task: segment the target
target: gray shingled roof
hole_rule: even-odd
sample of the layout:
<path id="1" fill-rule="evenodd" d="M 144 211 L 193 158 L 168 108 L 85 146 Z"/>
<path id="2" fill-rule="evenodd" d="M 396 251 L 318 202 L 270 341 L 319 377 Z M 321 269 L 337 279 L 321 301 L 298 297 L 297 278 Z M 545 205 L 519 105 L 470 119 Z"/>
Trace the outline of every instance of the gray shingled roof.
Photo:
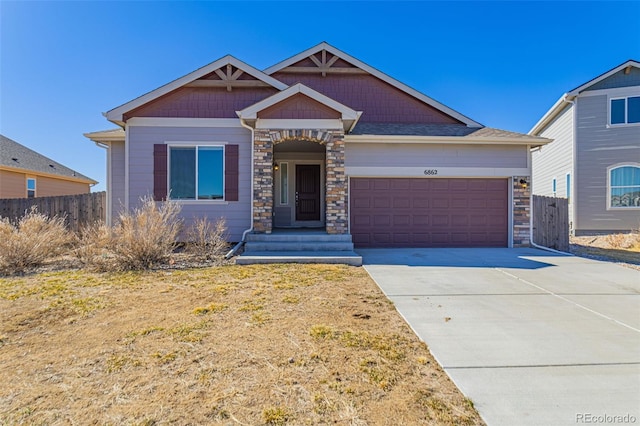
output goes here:
<path id="1" fill-rule="evenodd" d="M 524 134 L 486 127 L 476 128 L 462 125 L 448 124 L 413 124 L 391 123 L 365 123 L 359 122 L 350 134 L 355 135 L 394 135 L 417 136 L 467 137 L 502 138 L 540 140 L 539 138 Z"/>
<path id="2" fill-rule="evenodd" d="M 30 170 L 36 172 L 75 178 L 85 180 L 89 183 L 97 183 L 96 181 L 57 162 L 26 147 L 0 134 L 0 166 Z"/>

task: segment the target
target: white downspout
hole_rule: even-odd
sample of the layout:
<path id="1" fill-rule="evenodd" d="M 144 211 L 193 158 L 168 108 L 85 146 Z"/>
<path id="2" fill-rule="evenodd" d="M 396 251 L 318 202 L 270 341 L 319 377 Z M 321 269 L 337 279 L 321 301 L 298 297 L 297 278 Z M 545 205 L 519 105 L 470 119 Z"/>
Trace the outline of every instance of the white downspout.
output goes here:
<path id="1" fill-rule="evenodd" d="M 253 230 L 253 220 L 254 208 L 253 204 L 254 184 L 254 150 L 255 136 L 254 134 L 255 130 L 251 126 L 247 125 L 245 121 L 241 117 L 240 124 L 244 127 L 250 130 L 251 134 L 251 180 L 250 199 L 251 205 L 250 212 L 250 227 L 243 231 L 242 237 L 240 241 L 225 255 L 225 259 L 230 259 L 242 246 L 245 242 L 246 235 Z"/>
<path id="2" fill-rule="evenodd" d="M 531 191 L 530 196 L 530 204 L 531 208 L 530 223 L 530 245 L 535 248 L 552 252 L 559 254 L 573 256 L 573 254 L 566 252 L 561 251 L 539 245 L 534 242 L 533 225 L 533 217 L 534 213 L 533 208 L 533 194 Z M 564 101 L 570 103 L 575 109 L 575 101 L 569 100 L 565 97 Z M 531 157 L 532 153 L 529 149 L 529 160 L 532 167 L 532 161 Z M 576 178 L 574 176 L 571 183 L 573 188 L 573 182 Z M 572 197 L 575 196 L 572 187 Z M 533 173 L 531 173 L 531 181 L 533 176 Z"/>
<path id="3" fill-rule="evenodd" d="M 106 176 L 107 180 L 106 185 L 106 190 L 107 194 L 106 199 L 106 208 L 105 221 L 107 226 L 111 226 L 112 218 L 112 209 L 111 192 L 112 194 L 111 185 L 111 159 L 110 161 L 111 154 L 111 150 L 110 145 L 102 142 L 94 141 L 95 145 L 106 150 Z"/>

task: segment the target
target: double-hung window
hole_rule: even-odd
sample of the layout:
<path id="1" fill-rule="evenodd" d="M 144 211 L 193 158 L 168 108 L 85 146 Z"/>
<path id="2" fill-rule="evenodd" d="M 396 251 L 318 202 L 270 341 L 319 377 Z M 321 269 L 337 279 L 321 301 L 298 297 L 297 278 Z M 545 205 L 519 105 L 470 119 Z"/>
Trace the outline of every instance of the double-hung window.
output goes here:
<path id="1" fill-rule="evenodd" d="M 614 98 L 610 99 L 610 125 L 619 125 L 640 123 L 640 96 L 634 96 L 632 97 L 628 97 Z"/>
<path id="2" fill-rule="evenodd" d="M 609 208 L 640 208 L 640 165 L 622 165 L 609 169 Z"/>
<path id="3" fill-rule="evenodd" d="M 36 179 L 34 178 L 27 178 L 27 198 L 35 198 L 36 196 Z"/>
<path id="4" fill-rule="evenodd" d="M 169 147 L 169 193 L 171 199 L 182 200 L 224 200 L 224 146 L 200 145 L 195 146 L 175 145 Z"/>

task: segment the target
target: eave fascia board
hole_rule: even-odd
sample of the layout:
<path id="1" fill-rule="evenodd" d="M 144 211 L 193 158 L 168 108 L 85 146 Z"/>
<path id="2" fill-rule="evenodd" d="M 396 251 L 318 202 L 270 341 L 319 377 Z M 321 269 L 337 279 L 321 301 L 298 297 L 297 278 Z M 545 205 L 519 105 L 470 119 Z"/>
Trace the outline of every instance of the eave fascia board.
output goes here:
<path id="1" fill-rule="evenodd" d="M 568 92 L 567 94 L 570 96 L 576 96 L 581 92 L 599 82 L 624 69 L 629 66 L 640 68 L 640 62 L 633 60 L 629 60 L 596 77 Z"/>
<path id="2" fill-rule="evenodd" d="M 89 178 L 85 179 L 78 177 L 68 176 L 37 171 L 21 168 L 17 168 L 0 165 L 0 170 L 12 172 L 25 174 L 38 177 L 44 177 L 53 178 L 61 180 L 74 182 L 79 183 L 84 183 L 94 185 L 99 182 Z"/>
<path id="3" fill-rule="evenodd" d="M 547 138 L 538 137 L 526 139 L 516 138 L 465 137 L 451 136 L 424 136 L 402 135 L 345 135 L 345 143 L 375 143 L 410 144 L 438 144 L 445 143 L 449 144 L 474 145 L 519 145 L 542 146 L 553 141 Z"/>
<path id="4" fill-rule="evenodd" d="M 240 111 L 235 112 L 241 120 L 256 120 L 258 112 L 285 100 L 297 94 L 302 94 L 340 113 L 343 120 L 357 120 L 361 113 L 350 108 L 300 83 L 298 83 L 290 87 L 250 106 Z"/>
<path id="5" fill-rule="evenodd" d="M 102 143 L 119 142 L 125 142 L 125 131 L 121 129 L 115 129 L 117 130 L 101 131 L 85 133 L 82 135 L 94 142 Z"/>
<path id="6" fill-rule="evenodd" d="M 576 95 L 571 95 L 568 93 L 564 93 L 555 103 L 532 128 L 527 134 L 534 136 L 538 136 L 541 131 L 554 119 L 557 117 L 560 112 L 564 109 L 566 105 L 571 103 L 575 99 Z"/>
<path id="7" fill-rule="evenodd" d="M 109 120 L 119 125 L 123 125 L 123 115 L 127 112 L 139 107 L 183 86 L 228 64 L 240 69 L 251 76 L 268 84 L 279 90 L 284 90 L 289 86 L 255 68 L 245 63 L 230 55 L 227 55 L 219 59 L 186 75 L 147 93 L 133 100 L 104 113 L 105 117 Z"/>
<path id="8" fill-rule="evenodd" d="M 319 52 L 325 50 L 362 69 L 398 89 L 456 119 L 462 122 L 469 127 L 484 127 L 483 125 L 456 111 L 428 96 L 395 79 L 373 67 L 370 66 L 356 58 L 336 48 L 325 42 L 319 44 L 296 55 L 264 70 L 264 73 L 270 75 L 303 59 L 311 55 Z"/>

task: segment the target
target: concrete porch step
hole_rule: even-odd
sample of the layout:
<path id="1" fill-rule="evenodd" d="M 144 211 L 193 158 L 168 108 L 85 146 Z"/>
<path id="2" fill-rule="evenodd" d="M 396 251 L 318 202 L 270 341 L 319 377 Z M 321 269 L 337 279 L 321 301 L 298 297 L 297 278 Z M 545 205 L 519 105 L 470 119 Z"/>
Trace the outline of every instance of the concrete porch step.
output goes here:
<path id="1" fill-rule="evenodd" d="M 250 241 L 245 244 L 245 252 L 264 251 L 310 251 L 314 252 L 319 251 L 353 251 L 354 246 L 349 237 L 349 241 L 333 240 L 305 240 L 281 241 L 277 240 L 273 241 Z"/>
<path id="2" fill-rule="evenodd" d="M 309 241 L 318 242 L 347 242 L 351 243 L 352 239 L 351 234 L 331 234 L 316 232 L 302 232 L 300 233 L 283 233 L 261 234 L 249 234 L 245 237 L 247 242 L 311 242 Z"/>
<path id="3" fill-rule="evenodd" d="M 314 252 L 304 251 L 254 251 L 246 252 L 236 258 L 236 264 L 242 265 L 280 263 L 314 263 L 337 264 L 345 264 L 353 266 L 362 266 L 362 257 L 353 251 L 318 251 Z"/>

